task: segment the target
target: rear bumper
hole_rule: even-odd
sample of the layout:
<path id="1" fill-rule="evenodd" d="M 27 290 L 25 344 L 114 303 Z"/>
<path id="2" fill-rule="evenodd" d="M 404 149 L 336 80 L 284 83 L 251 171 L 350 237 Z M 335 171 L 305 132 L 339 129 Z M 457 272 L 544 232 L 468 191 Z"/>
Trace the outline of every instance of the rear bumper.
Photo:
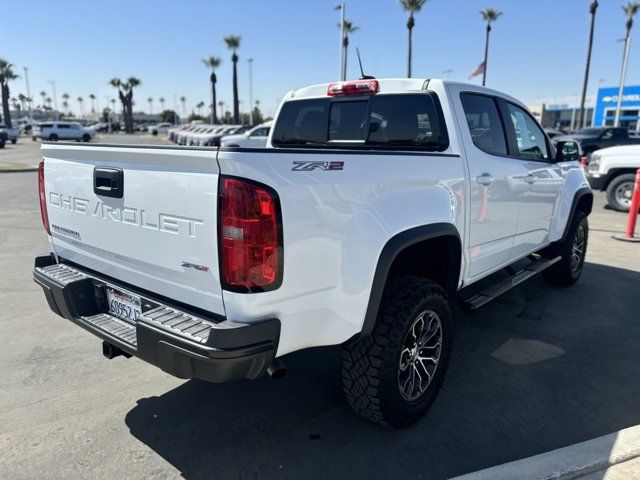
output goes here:
<path id="1" fill-rule="evenodd" d="M 280 321 L 274 318 L 250 324 L 233 322 L 225 319 L 191 312 L 182 307 L 174 306 L 94 273 L 63 262 L 57 264 L 52 254 L 37 256 L 33 273 L 35 282 L 42 287 L 49 306 L 55 313 L 71 321 L 125 352 L 144 360 L 179 378 L 196 378 L 207 381 L 220 382 L 246 378 L 253 379 L 263 374 L 274 360 L 280 333 Z M 143 305 L 142 317 L 133 324 L 105 313 L 104 287 L 110 287 L 141 297 Z"/>

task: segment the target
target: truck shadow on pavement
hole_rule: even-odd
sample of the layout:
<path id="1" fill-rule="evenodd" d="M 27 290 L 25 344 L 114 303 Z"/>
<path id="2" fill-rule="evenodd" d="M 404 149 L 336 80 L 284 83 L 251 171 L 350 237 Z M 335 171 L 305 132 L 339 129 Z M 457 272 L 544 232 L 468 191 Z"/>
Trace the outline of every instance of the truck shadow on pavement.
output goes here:
<path id="1" fill-rule="evenodd" d="M 423 420 L 409 429 L 394 431 L 373 424 L 353 414 L 342 397 L 339 347 L 303 351 L 285 357 L 289 375 L 278 382 L 268 378 L 218 385 L 192 380 L 158 397 L 141 399 L 124 420 L 134 436 L 179 470 L 186 479 L 213 478 L 447 478 L 577 443 L 640 423 L 637 401 L 640 396 L 640 315 L 633 307 L 639 294 L 640 272 L 588 263 L 579 284 L 569 288 L 550 287 L 540 278 L 533 279 L 473 314 L 456 313 L 458 320 L 454 350 L 445 385 L 431 410 Z"/>

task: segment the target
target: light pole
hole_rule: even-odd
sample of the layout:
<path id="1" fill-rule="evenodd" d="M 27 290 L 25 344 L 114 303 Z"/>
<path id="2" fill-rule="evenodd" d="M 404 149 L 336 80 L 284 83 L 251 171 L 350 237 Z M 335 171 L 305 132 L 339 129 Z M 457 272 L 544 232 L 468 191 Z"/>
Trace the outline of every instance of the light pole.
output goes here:
<path id="1" fill-rule="evenodd" d="M 250 111 L 249 113 L 250 121 L 250 125 L 253 126 L 253 97 L 252 74 L 252 68 L 253 58 L 249 58 L 247 61 L 249 65 L 249 107 Z"/>
<path id="2" fill-rule="evenodd" d="M 56 121 L 59 117 L 59 114 L 57 102 L 56 86 L 55 81 L 48 81 L 48 83 L 52 85 L 53 97 L 54 104 L 54 108 L 56 112 Z"/>
<path id="3" fill-rule="evenodd" d="M 29 121 L 31 125 L 31 128 L 33 128 L 33 113 L 31 96 L 29 83 L 28 76 L 28 69 L 27 67 L 23 67 L 25 78 L 26 90 L 28 99 L 29 107 Z"/>
<path id="4" fill-rule="evenodd" d="M 340 3 L 333 9 L 340 10 L 340 39 L 339 43 L 340 49 L 340 77 L 341 81 L 345 81 L 345 73 L 344 56 L 345 54 L 343 44 L 344 35 L 345 11 L 345 3 Z"/>
<path id="5" fill-rule="evenodd" d="M 617 102 L 616 107 L 614 121 L 614 128 L 619 126 L 622 99 L 628 63 L 628 53 L 629 53 L 631 38 L 628 32 L 625 40 L 620 40 L 625 42 L 622 67 L 619 85 Z"/>

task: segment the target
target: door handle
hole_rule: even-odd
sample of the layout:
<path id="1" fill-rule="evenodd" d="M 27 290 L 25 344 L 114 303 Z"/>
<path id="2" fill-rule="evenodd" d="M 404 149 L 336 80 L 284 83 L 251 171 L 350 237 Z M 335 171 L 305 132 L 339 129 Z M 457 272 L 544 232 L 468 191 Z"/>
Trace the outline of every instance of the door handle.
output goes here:
<path id="1" fill-rule="evenodd" d="M 476 180 L 477 183 L 484 186 L 489 186 L 495 179 L 493 176 L 487 173 L 483 173 L 483 174 L 477 177 Z"/>
<path id="2" fill-rule="evenodd" d="M 535 176 L 531 175 L 533 174 L 529 174 L 524 177 L 524 181 L 529 184 L 533 184 L 536 180 Z"/>

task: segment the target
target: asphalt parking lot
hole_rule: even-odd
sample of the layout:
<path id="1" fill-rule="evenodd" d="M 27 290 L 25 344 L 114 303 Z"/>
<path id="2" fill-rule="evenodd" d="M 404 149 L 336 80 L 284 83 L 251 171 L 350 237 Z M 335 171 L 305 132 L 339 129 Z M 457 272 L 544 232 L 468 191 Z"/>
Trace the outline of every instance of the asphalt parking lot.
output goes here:
<path id="1" fill-rule="evenodd" d="M 51 312 L 31 275 L 33 256 L 48 251 L 37 202 L 36 173 L 0 173 L 0 290 L 2 337 L 0 358 L 0 479 L 138 478 L 409 478 L 443 479 L 580 442 L 640 423 L 640 315 L 637 308 L 640 283 L 640 245 L 611 240 L 611 234 L 623 231 L 627 215 L 605 209 L 603 194 L 596 194 L 587 259 L 582 279 L 576 286 L 559 290 L 536 277 L 472 315 L 457 311 L 457 335 L 449 373 L 443 389 L 426 419 L 404 431 L 388 431 L 354 415 L 343 400 L 340 382 L 340 352 L 338 347 L 299 352 L 285 358 L 290 374 L 282 380 L 263 379 L 218 385 L 176 379 L 134 358 L 104 359 L 99 340 Z M 0 151 L 0 161 L 14 149 L 31 162 L 37 162 L 37 145 L 28 140 Z"/>

